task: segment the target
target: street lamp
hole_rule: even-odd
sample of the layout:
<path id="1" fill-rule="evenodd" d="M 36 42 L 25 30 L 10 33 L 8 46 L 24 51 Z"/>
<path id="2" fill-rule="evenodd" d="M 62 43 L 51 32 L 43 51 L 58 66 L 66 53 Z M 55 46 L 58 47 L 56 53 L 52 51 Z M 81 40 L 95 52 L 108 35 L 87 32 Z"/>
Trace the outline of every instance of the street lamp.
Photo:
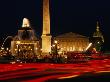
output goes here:
<path id="1" fill-rule="evenodd" d="M 57 41 L 55 39 L 54 43 L 57 44 Z"/>
<path id="2" fill-rule="evenodd" d="M 57 41 L 55 40 L 53 45 L 52 46 L 53 53 L 54 55 L 58 55 L 57 48 Z"/>

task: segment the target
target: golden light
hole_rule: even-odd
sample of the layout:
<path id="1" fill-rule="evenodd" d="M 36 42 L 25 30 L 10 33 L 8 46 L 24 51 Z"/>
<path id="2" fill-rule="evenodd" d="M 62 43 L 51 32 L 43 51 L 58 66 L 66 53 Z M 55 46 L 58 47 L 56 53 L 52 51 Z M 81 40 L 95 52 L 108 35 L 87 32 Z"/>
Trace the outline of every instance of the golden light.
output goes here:
<path id="1" fill-rule="evenodd" d="M 96 51 L 96 48 L 93 48 L 94 51 Z"/>
<path id="2" fill-rule="evenodd" d="M 11 52 L 10 48 L 9 51 L 10 52 Z"/>
<path id="3" fill-rule="evenodd" d="M 62 54 L 62 51 L 59 51 L 58 54 Z"/>
<path id="4" fill-rule="evenodd" d="M 91 44 L 90 42 L 86 49 L 87 50 L 92 46 L 92 42 Z"/>
<path id="5" fill-rule="evenodd" d="M 57 41 L 56 40 L 53 42 L 57 44 Z"/>
<path id="6" fill-rule="evenodd" d="M 79 51 L 83 51 L 84 50 L 80 47 L 79 46 Z"/>
<path id="7" fill-rule="evenodd" d="M 37 47 L 36 50 L 38 49 Z"/>
<path id="8" fill-rule="evenodd" d="M 9 49 L 10 48 L 6 48 L 7 52 Z"/>
<path id="9" fill-rule="evenodd" d="M 58 48 L 60 48 L 59 45 Z"/>
<path id="10" fill-rule="evenodd" d="M 3 46 L 1 49 L 4 50 Z"/>
<path id="11" fill-rule="evenodd" d="M 22 27 L 30 27 L 30 23 L 28 19 L 26 18 L 24 18 L 23 21 Z"/>
<path id="12" fill-rule="evenodd" d="M 55 45 L 52 45 L 52 47 L 55 47 Z"/>
<path id="13" fill-rule="evenodd" d="M 9 63 L 14 64 L 17 62 L 14 61 Z"/>
<path id="14" fill-rule="evenodd" d="M 71 78 L 79 76 L 80 75 L 74 75 L 70 76 L 60 77 L 57 79 L 64 79 Z"/>
<path id="15" fill-rule="evenodd" d="M 17 49 L 14 50 L 17 51 Z"/>
<path id="16" fill-rule="evenodd" d="M 17 41 L 17 44 L 20 44 L 20 41 Z"/>

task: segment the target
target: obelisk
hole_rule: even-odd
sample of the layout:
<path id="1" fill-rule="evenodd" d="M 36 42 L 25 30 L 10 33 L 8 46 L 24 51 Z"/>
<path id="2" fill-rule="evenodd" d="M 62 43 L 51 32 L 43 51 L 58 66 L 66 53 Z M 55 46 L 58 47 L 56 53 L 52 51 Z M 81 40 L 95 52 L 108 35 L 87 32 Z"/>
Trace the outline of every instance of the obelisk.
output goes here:
<path id="1" fill-rule="evenodd" d="M 41 38 L 42 38 L 42 54 L 44 55 L 48 55 L 49 53 L 50 51 L 51 53 L 51 40 L 50 27 L 50 17 L 49 4 L 49 0 L 43 0 L 43 30 Z"/>

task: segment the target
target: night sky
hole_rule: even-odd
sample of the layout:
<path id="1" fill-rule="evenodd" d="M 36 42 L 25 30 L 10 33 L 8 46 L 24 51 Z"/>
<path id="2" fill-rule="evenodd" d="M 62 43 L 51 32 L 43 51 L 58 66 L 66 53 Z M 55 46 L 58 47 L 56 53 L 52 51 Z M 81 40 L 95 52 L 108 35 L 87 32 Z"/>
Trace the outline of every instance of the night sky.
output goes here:
<path id="1" fill-rule="evenodd" d="M 105 39 L 105 43 L 106 47 L 110 49 L 109 45 L 110 39 L 110 35 L 109 37 L 110 32 L 109 27 L 110 29 L 110 3 L 106 1 L 110 1 L 108 0 L 50 0 L 51 24 L 51 32 L 52 36 L 55 36 L 64 33 L 69 32 L 73 32 L 81 34 L 86 36 L 91 37 L 93 33 L 96 29 L 96 21 L 99 21 L 100 26 L 99 24 L 101 30 L 103 34 Z M 0 0 L 0 37 L 2 38 L 10 35 L 13 36 L 16 34 L 18 29 L 21 28 L 22 23 L 22 19 L 25 17 L 29 19 L 31 23 L 32 28 L 34 28 L 37 36 L 40 36 L 42 33 L 42 0 Z"/>

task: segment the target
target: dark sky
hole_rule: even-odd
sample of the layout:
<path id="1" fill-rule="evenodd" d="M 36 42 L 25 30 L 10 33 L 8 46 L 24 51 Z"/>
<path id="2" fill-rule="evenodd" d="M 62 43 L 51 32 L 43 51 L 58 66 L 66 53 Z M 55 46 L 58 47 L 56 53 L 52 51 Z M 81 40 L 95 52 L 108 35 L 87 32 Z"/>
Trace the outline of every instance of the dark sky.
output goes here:
<path id="1" fill-rule="evenodd" d="M 69 32 L 73 32 L 81 34 L 87 36 L 92 36 L 92 35 L 96 28 L 96 22 L 98 19 L 100 26 L 100 28 L 105 38 L 105 42 L 108 47 L 109 47 L 110 38 L 109 34 L 110 32 L 109 27 L 110 29 L 110 5 L 109 0 L 50 0 L 51 5 L 50 3 L 51 21 L 51 33 L 53 36 L 64 33 Z M 22 22 L 22 20 L 24 17 L 29 18 L 32 26 L 35 30 L 36 31 L 36 35 L 41 35 L 42 31 L 42 0 L 0 0 L 0 37 L 5 37 L 9 35 L 12 35 L 16 34 L 18 29 L 21 28 Z"/>

